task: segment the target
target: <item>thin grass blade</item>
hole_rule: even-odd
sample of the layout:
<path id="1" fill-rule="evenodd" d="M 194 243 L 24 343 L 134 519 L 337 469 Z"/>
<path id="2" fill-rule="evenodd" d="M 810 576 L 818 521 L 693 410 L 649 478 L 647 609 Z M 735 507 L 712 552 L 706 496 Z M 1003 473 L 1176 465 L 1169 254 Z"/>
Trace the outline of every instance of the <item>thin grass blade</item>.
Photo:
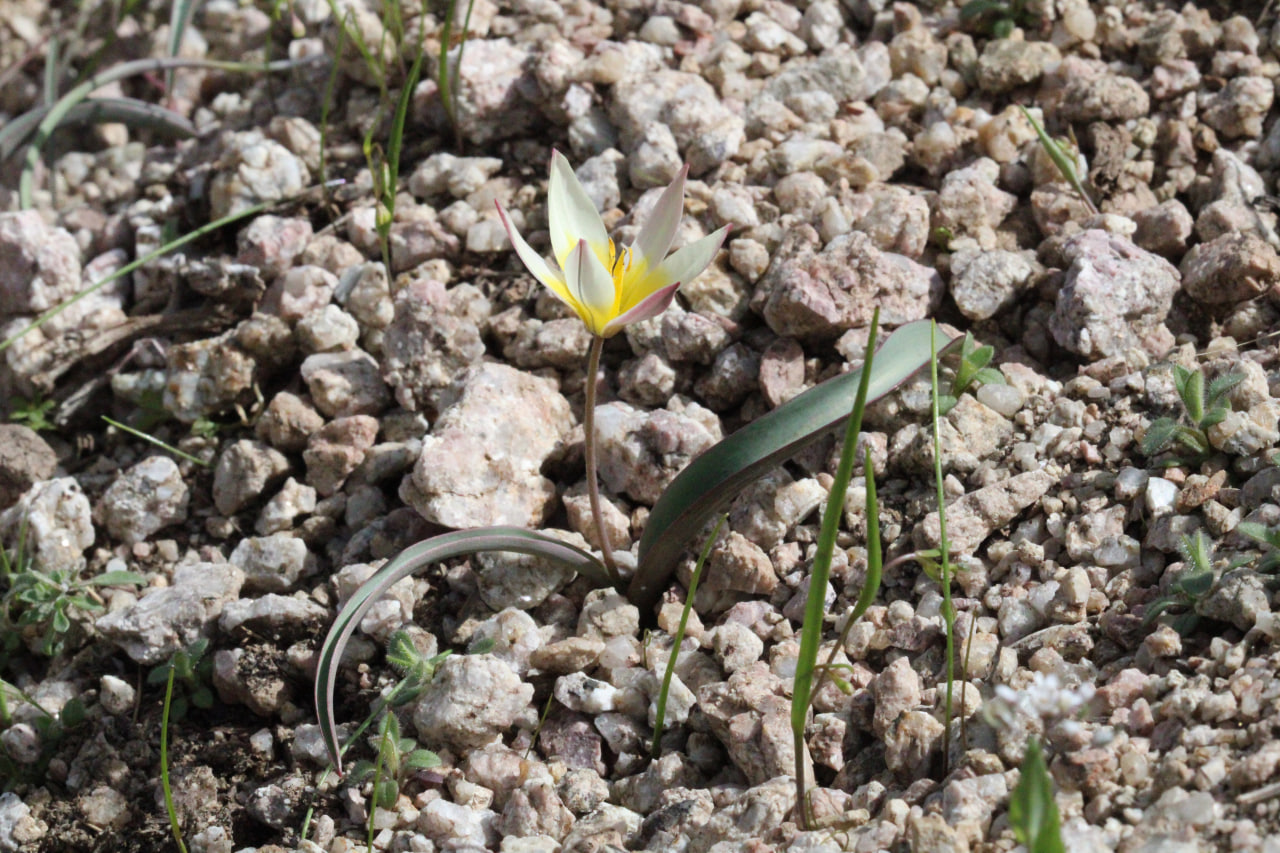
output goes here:
<path id="1" fill-rule="evenodd" d="M 445 560 L 487 551 L 511 552 L 537 556 L 564 564 L 602 586 L 609 585 L 609 580 L 604 565 L 587 552 L 540 532 L 514 527 L 490 527 L 443 534 L 408 548 L 380 569 L 359 588 L 338 614 L 320 650 L 315 689 L 315 699 L 318 721 L 333 766 L 341 773 L 341 755 L 334 716 L 334 692 L 342 655 L 356 627 L 367 612 L 395 582 L 427 566 Z"/>
<path id="2" fill-rule="evenodd" d="M 856 454 L 856 445 L 866 404 L 870 378 L 874 371 L 875 347 L 878 330 L 879 308 L 873 314 L 863 368 L 860 372 L 858 388 L 847 424 L 841 453 L 822 517 L 816 552 L 811 569 L 793 688 L 791 716 L 795 753 L 797 793 L 797 811 L 803 827 L 810 826 L 805 799 L 804 732 L 812 693 L 813 679 L 826 611 L 826 591 L 830 576 L 831 561 Z"/>
<path id="3" fill-rule="evenodd" d="M 710 518 L 724 509 L 745 486 L 817 440 L 848 417 L 863 373 L 861 368 L 826 381 L 740 429 L 692 461 L 670 485 L 653 508 L 639 546 L 639 564 L 627 597 L 645 613 L 651 611 L 666 585 L 686 544 L 700 532 Z M 888 337 L 875 358 L 868 385 L 868 402 L 884 396 L 929 362 L 930 322 L 918 321 L 902 326 Z"/>

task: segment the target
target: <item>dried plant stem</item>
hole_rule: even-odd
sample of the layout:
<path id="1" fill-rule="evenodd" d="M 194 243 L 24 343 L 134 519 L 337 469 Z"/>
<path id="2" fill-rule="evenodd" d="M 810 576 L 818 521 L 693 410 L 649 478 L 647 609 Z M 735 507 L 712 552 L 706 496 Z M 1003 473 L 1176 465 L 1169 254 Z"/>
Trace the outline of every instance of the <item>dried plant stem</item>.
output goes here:
<path id="1" fill-rule="evenodd" d="M 613 557 L 611 546 L 602 513 L 597 477 L 595 418 L 598 376 L 604 341 L 602 337 L 594 336 L 590 347 L 587 366 L 583 422 L 584 432 L 584 451 L 587 483 L 590 507 L 604 564 L 614 582 L 620 585 L 621 577 Z"/>

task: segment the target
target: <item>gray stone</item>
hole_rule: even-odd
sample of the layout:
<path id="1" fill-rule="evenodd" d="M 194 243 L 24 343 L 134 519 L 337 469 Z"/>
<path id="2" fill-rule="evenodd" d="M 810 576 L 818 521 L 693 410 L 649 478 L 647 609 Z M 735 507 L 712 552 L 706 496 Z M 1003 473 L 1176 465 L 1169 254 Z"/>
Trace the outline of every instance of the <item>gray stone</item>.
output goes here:
<path id="1" fill-rule="evenodd" d="M 573 424 L 569 404 L 548 381 L 500 364 L 480 363 L 459 375 L 442 400 L 443 411 L 422 444 L 422 451 L 411 475 L 402 482 L 401 496 L 430 522 L 456 528 L 502 524 L 536 527 L 546 519 L 555 497 L 555 486 L 538 472 Z"/>
<path id="2" fill-rule="evenodd" d="M 525 715 L 533 696 L 533 687 L 522 682 L 509 666 L 492 655 L 452 656 L 444 660 L 415 708 L 413 717 L 418 733 L 428 744 L 467 748 L 481 747 L 499 737 L 503 731 Z"/>
<path id="3" fill-rule="evenodd" d="M 229 561 L 245 573 L 245 588 L 251 591 L 282 592 L 292 589 L 306 568 L 308 554 L 306 544 L 301 540 L 287 533 L 275 533 L 265 537 L 249 537 L 242 540 L 231 554 Z"/>
<path id="4" fill-rule="evenodd" d="M 0 213 L 0 316 L 41 313 L 57 305 L 78 292 L 81 286 L 81 270 L 80 251 L 74 237 L 66 230 L 46 225 L 37 210 Z"/>
<path id="5" fill-rule="evenodd" d="M 1098 230 L 1090 230 L 1069 239 L 1063 249 L 1064 258 L 1069 264 L 1050 324 L 1054 339 L 1065 348 L 1089 360 L 1122 355 L 1133 349 L 1144 349 L 1154 355 L 1161 355 L 1172 346 L 1172 334 L 1162 325 L 1180 285 L 1178 271 L 1164 259 L 1144 251 L 1126 239 Z"/>
<path id="6" fill-rule="evenodd" d="M 278 143 L 265 138 L 259 130 L 231 134 L 228 147 L 218 162 L 218 171 L 210 185 L 210 217 L 216 220 L 244 210 L 258 203 L 276 201 L 301 192 L 310 182 L 310 172 L 302 160 Z"/>
<path id="7" fill-rule="evenodd" d="M 359 414 L 377 415 L 390 404 L 390 394 L 381 377 L 377 361 L 365 351 L 356 349 L 345 352 L 313 354 L 302 362 L 300 371 L 317 409 L 329 417 L 342 417 Z"/>
<path id="8" fill-rule="evenodd" d="M 101 617 L 96 622 L 97 630 L 109 641 L 118 646 L 140 665 L 152 666 L 166 660 L 179 650 L 202 636 L 207 636 L 226 605 L 237 598 L 244 580 L 243 572 L 229 563 L 196 563 L 181 567 L 175 572 L 171 586 L 149 589 L 136 603 Z"/>
<path id="9" fill-rule="evenodd" d="M 34 484 L 52 476 L 57 464 L 56 454 L 46 441 L 36 432 L 25 425 L 7 423 L 0 425 L 0 509 L 6 509 L 11 506 Z"/>
<path id="10" fill-rule="evenodd" d="M 971 320 L 989 319 L 1012 304 L 1029 283 L 1037 268 L 1035 261 L 1022 253 L 1000 250 L 988 251 L 962 250 L 952 254 L 950 290 L 960 311 Z"/>
<path id="11" fill-rule="evenodd" d="M 280 452 L 258 442 L 242 439 L 227 447 L 220 455 L 214 471 L 213 496 L 215 506 L 224 516 L 230 516 L 252 503 L 270 486 L 284 477 L 290 470 L 288 459 Z"/>
<path id="12" fill-rule="evenodd" d="M 25 529 L 24 551 L 32 557 L 35 567 L 45 572 L 59 571 L 76 573 L 85 566 L 84 551 L 96 541 L 89 502 L 74 478 L 64 477 L 37 483 L 13 506 L 0 515 L 0 540 L 16 544 L 20 529 Z"/>
<path id="13" fill-rule="evenodd" d="M 640 411 L 625 403 L 613 402 L 600 406 L 595 414 L 599 457 L 599 474 L 604 485 L 612 492 L 624 492 L 635 500 L 651 505 L 688 462 L 722 437 L 718 417 L 694 403 L 682 405 L 673 400 L 668 408 L 651 412 Z"/>
<path id="14" fill-rule="evenodd" d="M 1196 245 L 1184 257 L 1181 264 L 1182 284 L 1188 295 L 1202 303 L 1213 305 L 1232 304 L 1255 298 L 1280 285 L 1280 257 L 1270 245 L 1259 237 L 1236 233 L 1226 233 L 1209 242 Z"/>
<path id="15" fill-rule="evenodd" d="M 854 232 L 838 237 L 819 250 L 819 237 L 811 227 L 803 226 L 789 232 L 753 296 L 752 307 L 761 313 L 775 334 L 821 343 L 837 337 L 846 330 L 869 325 L 873 308 L 879 306 L 881 323 L 891 327 L 922 318 L 940 301 L 945 286 L 937 272 L 900 255 L 880 251 L 865 234 Z"/>
<path id="16" fill-rule="evenodd" d="M 160 529 L 186 521 L 189 499 L 189 490 L 176 463 L 167 456 L 158 455 L 147 458 L 128 469 L 109 487 L 100 500 L 97 515 L 112 537 L 127 544 L 135 544 L 144 541 Z"/>
<path id="17" fill-rule="evenodd" d="M 1010 478 L 970 493 L 947 505 L 947 530 L 949 543 L 953 554 L 970 554 L 994 531 L 1006 525 L 1042 497 L 1055 482 L 1055 478 L 1043 471 L 1030 471 Z M 915 529 L 914 538 L 918 546 L 924 548 L 939 548 L 939 515 L 934 510 Z"/>
<path id="18" fill-rule="evenodd" d="M 359 466 L 376 440 L 379 425 L 376 419 L 367 415 L 354 415 L 333 420 L 311 436 L 303 455 L 307 468 L 307 483 L 315 488 L 320 497 L 329 497 L 338 491 L 351 473 Z"/>

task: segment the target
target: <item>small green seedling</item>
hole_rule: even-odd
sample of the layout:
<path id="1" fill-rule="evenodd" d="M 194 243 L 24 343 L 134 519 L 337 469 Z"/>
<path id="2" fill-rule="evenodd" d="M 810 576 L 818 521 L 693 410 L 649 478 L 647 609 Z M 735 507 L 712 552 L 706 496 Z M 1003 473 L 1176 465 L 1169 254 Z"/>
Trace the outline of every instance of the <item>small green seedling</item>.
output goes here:
<path id="1" fill-rule="evenodd" d="M 1214 570 L 1213 541 L 1202 531 L 1198 531 L 1192 536 L 1183 536 L 1180 542 L 1179 550 L 1184 559 L 1184 569 L 1172 583 L 1167 594 L 1161 597 L 1148 606 L 1143 622 L 1148 626 L 1172 608 L 1182 612 L 1171 614 L 1170 625 L 1184 637 L 1196 628 L 1201 618 L 1196 606 L 1213 587 L 1220 575 Z M 1227 566 L 1224 572 L 1239 568 L 1250 560 L 1247 556 L 1238 559 Z"/>
<path id="2" fill-rule="evenodd" d="M 51 414 L 57 407 L 56 401 L 49 399 L 45 399 L 38 392 L 30 399 L 19 397 L 12 397 L 9 401 L 10 411 L 9 420 L 13 423 L 24 424 L 35 432 L 52 431 L 56 430 L 56 425 L 51 418 Z"/>
<path id="3" fill-rule="evenodd" d="M 1269 528 L 1264 525 L 1253 522 L 1242 522 L 1236 529 L 1241 533 L 1251 538 L 1260 544 L 1268 546 L 1270 550 L 1263 554 L 1255 568 L 1259 573 L 1273 574 L 1280 570 L 1280 528 Z"/>
<path id="4" fill-rule="evenodd" d="M 1066 853 L 1061 834 L 1060 819 L 1053 792 L 1053 783 L 1047 769 L 1039 742 L 1034 737 L 1028 740 L 1019 780 L 1010 798 L 1009 821 L 1017 840 L 1026 847 L 1028 853 Z"/>
<path id="5" fill-rule="evenodd" d="M 959 363 L 951 383 L 950 392 L 939 397 L 939 406 L 940 414 L 944 415 L 956 406 L 959 397 L 974 385 L 1005 384 L 1003 374 L 997 369 L 989 366 L 995 351 L 992 345 L 979 346 L 971 333 L 966 333 L 961 345 Z"/>
<path id="6" fill-rule="evenodd" d="M 370 805 L 370 819 L 371 825 L 378 805 L 390 806 L 395 803 L 403 787 L 413 773 L 441 766 L 441 759 L 433 752 L 420 748 L 413 739 L 402 736 L 400 723 L 396 714 L 388 709 L 382 716 L 376 737 L 377 753 L 374 761 L 362 760 L 354 763 L 348 777 L 350 783 L 358 786 L 372 781 L 372 797 Z"/>
<path id="7" fill-rule="evenodd" d="M 167 695 L 172 693 L 172 685 L 176 683 L 182 693 L 172 699 L 172 715 L 178 719 L 184 718 L 191 706 L 202 709 L 212 708 L 214 697 L 210 686 L 212 677 L 213 659 L 208 654 L 209 642 L 206 638 L 199 638 L 184 648 L 177 651 L 169 661 L 154 667 L 146 679 L 149 685 L 167 684 Z"/>
<path id="8" fill-rule="evenodd" d="M 1038 20 L 1026 7 L 1026 0 L 1010 0 L 1006 2 L 999 0 L 971 0 L 960 9 L 960 20 L 981 33 L 1000 39 L 1008 38 L 1016 26 L 1034 26 Z"/>
<path id="9" fill-rule="evenodd" d="M 1189 424 L 1167 417 L 1161 417 L 1151 422 L 1142 441 L 1142 451 L 1150 458 L 1176 444 L 1190 451 L 1195 458 L 1202 458 L 1211 452 L 1206 430 L 1222 421 L 1232 410 L 1227 394 L 1245 379 L 1242 373 L 1234 373 L 1221 376 L 1206 385 L 1203 373 L 1200 369 L 1193 370 L 1174 364 L 1175 387 L 1184 407 Z"/>
<path id="10" fill-rule="evenodd" d="M 73 632 L 82 617 L 104 612 L 105 606 L 96 590 L 106 586 L 145 586 L 146 578 L 129 571 L 110 571 L 83 581 L 76 573 L 66 570 L 40 571 L 36 569 L 30 555 L 24 554 L 25 524 L 19 534 L 19 543 L 14 558 L 0 549 L 0 578 L 4 579 L 7 587 L 0 602 L 0 623 L 18 635 L 39 637 L 38 652 L 53 658 L 68 648 Z"/>

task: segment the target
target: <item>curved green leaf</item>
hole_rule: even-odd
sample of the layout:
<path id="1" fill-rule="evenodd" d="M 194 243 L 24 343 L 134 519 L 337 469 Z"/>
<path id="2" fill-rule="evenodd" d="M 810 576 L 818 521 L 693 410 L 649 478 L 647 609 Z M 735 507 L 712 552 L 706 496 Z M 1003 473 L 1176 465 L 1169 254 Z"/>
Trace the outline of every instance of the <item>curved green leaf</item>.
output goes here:
<path id="1" fill-rule="evenodd" d="M 849 416 L 863 372 L 860 368 L 831 379 L 795 397 L 782 406 L 747 425 L 694 459 L 676 478 L 654 506 L 639 545 L 639 566 L 629 588 L 628 598 L 644 612 L 652 610 L 675 568 L 676 562 L 688 542 L 748 484 L 814 442 Z M 916 321 L 896 329 L 876 354 L 869 379 L 868 402 L 888 394 L 930 360 L 930 321 Z M 957 337 L 939 352 L 940 356 L 959 341 Z"/>
<path id="2" fill-rule="evenodd" d="M 126 62 L 93 76 L 73 88 L 48 109 L 37 125 L 34 136 L 27 148 L 19 188 L 21 209 L 29 209 L 32 205 L 34 171 L 45 143 L 56 127 L 63 122 L 74 107 L 86 100 L 92 92 L 108 83 L 146 72 L 176 68 L 206 68 L 230 71 L 275 71 L 289 69 L 308 62 L 317 61 L 323 57 L 317 56 L 300 60 L 286 60 L 263 64 L 180 58 L 152 58 Z M 9 145 L 12 141 L 0 135 L 0 145 Z"/>
<path id="3" fill-rule="evenodd" d="M 320 649 L 315 688 L 315 701 L 318 721 L 332 764 L 341 773 L 341 754 L 334 718 L 334 691 L 342 655 L 355 629 L 368 610 L 399 580 L 429 565 L 445 560 L 487 551 L 511 552 L 536 556 L 562 563 L 602 585 L 609 585 L 609 579 L 603 564 L 587 552 L 540 532 L 514 527 L 487 527 L 443 534 L 409 547 L 381 568 L 356 591 L 337 616 Z"/>

